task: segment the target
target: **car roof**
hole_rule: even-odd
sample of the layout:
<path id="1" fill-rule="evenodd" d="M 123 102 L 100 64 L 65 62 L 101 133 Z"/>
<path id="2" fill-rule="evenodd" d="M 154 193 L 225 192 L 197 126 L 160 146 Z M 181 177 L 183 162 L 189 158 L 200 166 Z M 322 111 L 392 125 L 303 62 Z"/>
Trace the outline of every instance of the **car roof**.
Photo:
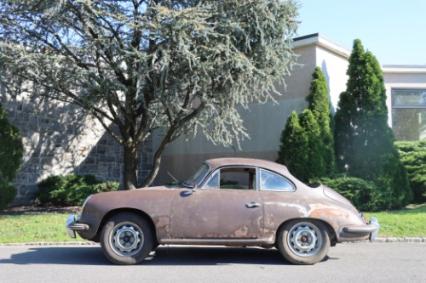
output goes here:
<path id="1" fill-rule="evenodd" d="M 223 157 L 225 158 L 218 158 L 206 160 L 206 163 L 213 169 L 224 166 L 252 166 L 259 167 L 267 169 L 278 172 L 288 172 L 286 166 L 271 161 L 259 159 L 249 158 Z"/>

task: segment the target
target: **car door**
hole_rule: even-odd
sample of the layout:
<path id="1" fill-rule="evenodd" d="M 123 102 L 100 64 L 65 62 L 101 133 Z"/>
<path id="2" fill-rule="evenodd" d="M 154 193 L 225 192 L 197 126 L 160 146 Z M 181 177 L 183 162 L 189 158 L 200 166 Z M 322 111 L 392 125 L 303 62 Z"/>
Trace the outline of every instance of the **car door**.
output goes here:
<path id="1" fill-rule="evenodd" d="M 262 234 L 263 222 L 263 210 L 261 206 L 260 197 L 256 187 L 256 169 L 243 167 L 224 167 L 217 170 L 211 174 L 209 178 L 201 188 L 193 190 L 183 190 L 175 199 L 172 205 L 171 226 L 170 232 L 171 238 L 180 239 L 253 239 L 259 238 Z"/>

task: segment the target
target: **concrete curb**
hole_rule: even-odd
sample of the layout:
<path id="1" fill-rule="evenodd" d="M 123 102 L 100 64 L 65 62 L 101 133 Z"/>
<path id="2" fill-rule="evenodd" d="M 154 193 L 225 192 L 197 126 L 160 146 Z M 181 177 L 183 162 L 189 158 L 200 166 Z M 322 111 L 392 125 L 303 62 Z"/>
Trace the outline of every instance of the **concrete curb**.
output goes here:
<path id="1" fill-rule="evenodd" d="M 15 246 L 99 246 L 99 243 L 92 242 L 88 241 L 80 241 L 76 242 L 40 242 L 18 243 L 0 243 L 0 247 Z M 378 237 L 375 241 L 370 243 L 426 243 L 426 237 Z M 359 243 L 358 241 L 354 243 Z"/>
<path id="2" fill-rule="evenodd" d="M 391 242 L 401 242 L 418 243 L 426 243 L 426 237 L 378 237 L 374 242 L 384 243 Z"/>
<path id="3" fill-rule="evenodd" d="M 80 242 L 39 242 L 19 243 L 0 243 L 0 247 L 15 246 L 97 246 L 100 244 L 98 243 L 87 241 L 82 241 Z"/>

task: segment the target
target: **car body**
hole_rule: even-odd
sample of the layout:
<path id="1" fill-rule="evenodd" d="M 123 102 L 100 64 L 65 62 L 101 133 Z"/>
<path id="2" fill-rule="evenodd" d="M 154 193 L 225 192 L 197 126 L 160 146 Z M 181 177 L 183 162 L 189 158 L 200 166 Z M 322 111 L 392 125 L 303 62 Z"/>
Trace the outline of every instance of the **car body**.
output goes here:
<path id="1" fill-rule="evenodd" d="M 349 201 L 333 190 L 322 185 L 312 188 L 297 179 L 282 165 L 265 160 L 242 158 L 219 158 L 205 161 L 193 177 L 180 185 L 170 186 L 149 187 L 135 190 L 94 194 L 86 200 L 80 215 L 76 217 L 70 216 L 67 222 L 68 233 L 74 237 L 76 231 L 82 238 L 94 241 L 100 241 L 106 256 L 115 263 L 127 264 L 140 262 L 145 256 L 136 252 L 142 253 L 141 243 L 146 244 L 149 240 L 148 251 L 158 245 L 169 244 L 247 246 L 278 247 L 286 258 L 293 263 L 310 264 L 317 262 L 325 256 L 329 246 L 342 242 L 372 239 L 376 236 L 379 226 L 375 218 L 368 223 Z M 125 217 L 135 219 L 132 226 L 132 221 L 127 221 Z M 140 217 L 143 223 L 136 223 Z"/>

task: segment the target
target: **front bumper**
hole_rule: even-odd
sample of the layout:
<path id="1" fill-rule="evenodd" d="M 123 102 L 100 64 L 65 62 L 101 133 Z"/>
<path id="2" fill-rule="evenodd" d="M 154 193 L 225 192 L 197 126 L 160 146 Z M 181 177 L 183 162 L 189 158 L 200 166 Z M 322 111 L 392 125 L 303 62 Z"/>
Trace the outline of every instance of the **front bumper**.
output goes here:
<path id="1" fill-rule="evenodd" d="M 377 219 L 378 218 L 372 217 L 369 222 L 368 224 L 361 226 L 349 226 L 343 227 L 343 229 L 342 230 L 346 237 L 350 235 L 353 237 L 358 237 L 356 236 L 362 237 L 369 236 L 369 241 L 374 241 L 377 237 L 379 231 L 380 225 Z"/>
<path id="2" fill-rule="evenodd" d="M 76 238 L 76 231 L 85 231 L 89 230 L 90 226 L 87 224 L 78 222 L 78 217 L 75 216 L 77 215 L 72 214 L 68 216 L 66 223 L 66 228 L 68 235 L 72 238 Z"/>

